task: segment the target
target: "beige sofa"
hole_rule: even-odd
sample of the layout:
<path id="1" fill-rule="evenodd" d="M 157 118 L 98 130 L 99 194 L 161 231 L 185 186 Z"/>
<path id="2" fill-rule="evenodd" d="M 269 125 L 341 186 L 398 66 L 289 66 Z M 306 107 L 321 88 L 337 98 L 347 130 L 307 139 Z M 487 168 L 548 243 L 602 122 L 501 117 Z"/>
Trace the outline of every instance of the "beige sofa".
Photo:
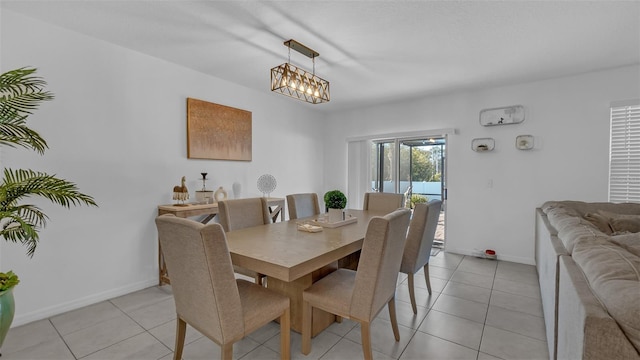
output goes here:
<path id="1" fill-rule="evenodd" d="M 536 210 L 536 263 L 540 284 L 550 359 L 640 359 L 640 204 L 589 203 L 576 201 L 549 201 Z"/>

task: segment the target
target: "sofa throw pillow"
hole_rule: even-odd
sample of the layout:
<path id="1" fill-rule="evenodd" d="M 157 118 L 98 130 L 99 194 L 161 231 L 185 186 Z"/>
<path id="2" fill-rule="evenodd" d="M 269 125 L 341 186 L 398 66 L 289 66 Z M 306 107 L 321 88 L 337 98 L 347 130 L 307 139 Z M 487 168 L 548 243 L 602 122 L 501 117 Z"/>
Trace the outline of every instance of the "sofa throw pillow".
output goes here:
<path id="1" fill-rule="evenodd" d="M 600 210 L 599 213 L 604 216 L 609 218 L 609 224 L 613 233 L 626 233 L 624 232 L 636 233 L 640 232 L 640 215 L 631 215 L 615 213 Z"/>
<path id="2" fill-rule="evenodd" d="M 610 225 L 610 218 L 599 213 L 586 213 L 583 217 L 591 223 L 602 232 L 608 235 L 612 235 L 613 231 Z"/>

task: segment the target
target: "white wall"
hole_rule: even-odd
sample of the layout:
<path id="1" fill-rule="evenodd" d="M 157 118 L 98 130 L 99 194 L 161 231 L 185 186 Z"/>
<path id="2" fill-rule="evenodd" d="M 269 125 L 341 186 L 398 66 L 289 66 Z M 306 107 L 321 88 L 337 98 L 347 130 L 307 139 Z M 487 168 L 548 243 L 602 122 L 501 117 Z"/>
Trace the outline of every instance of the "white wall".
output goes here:
<path id="1" fill-rule="evenodd" d="M 34 257 L 30 259 L 25 255 L 25 247 L 0 241 L 0 271 L 14 270 L 22 279 L 15 291 L 17 310 L 14 326 L 157 284 L 157 236 L 154 221 L 158 205 L 172 203 L 171 192 L 184 174 L 192 196 L 201 185 L 199 172 L 208 170 L 209 188 L 224 186 L 232 197 L 232 183 L 241 182 L 243 197 L 259 196 L 256 179 L 265 172 L 274 175 L 279 184 L 272 196 L 284 197 L 288 192 L 323 192 L 322 169 L 313 165 L 323 163 L 323 116 L 311 110 L 307 104 L 269 92 L 257 92 L 176 65 L 37 21 L 3 9 L 1 15 L 1 72 L 24 66 L 38 67 L 38 74 L 48 81 L 48 89 L 56 95 L 55 100 L 44 104 L 29 120 L 29 124 L 48 141 L 50 148 L 43 157 L 24 149 L 2 148 L 2 165 L 15 168 L 29 168 L 54 174 L 76 182 L 81 190 L 95 197 L 99 208 L 84 207 L 65 209 L 35 199 L 50 217 Z M 186 97 L 192 97 L 251 111 L 253 122 L 253 160 L 249 162 L 186 159 Z M 268 69 L 265 70 L 265 90 L 268 85 Z"/>
<path id="2" fill-rule="evenodd" d="M 609 105 L 611 101 L 640 97 L 640 66 L 637 65 L 576 76 L 503 87 L 463 92 L 393 104 L 384 104 L 370 108 L 351 110 L 331 115 L 325 154 L 325 167 L 336 170 L 325 174 L 325 181 L 331 187 L 346 188 L 346 138 L 371 135 L 448 128 L 456 128 L 459 134 L 448 137 L 448 199 L 446 225 L 446 250 L 469 255 L 475 249 L 495 249 L 500 259 L 534 264 L 534 209 L 546 201 L 569 199 L 589 201 L 608 201 Z M 524 105 L 527 117 L 522 124 L 488 127 L 479 126 L 479 110 L 516 104 Z M 480 137 L 494 137 L 497 148 L 492 152 L 480 153 L 471 151 L 471 140 Z M 515 137 L 521 134 L 535 135 L 535 149 L 527 152 L 515 149 Z"/>

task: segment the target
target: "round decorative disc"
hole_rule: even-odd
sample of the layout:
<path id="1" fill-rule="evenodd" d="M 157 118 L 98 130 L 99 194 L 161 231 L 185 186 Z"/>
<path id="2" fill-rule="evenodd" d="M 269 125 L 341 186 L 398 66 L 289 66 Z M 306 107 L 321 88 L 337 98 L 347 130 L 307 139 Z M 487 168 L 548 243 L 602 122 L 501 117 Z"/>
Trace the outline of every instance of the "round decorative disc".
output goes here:
<path id="1" fill-rule="evenodd" d="M 269 174 L 265 174 L 259 177 L 257 182 L 258 190 L 263 193 L 269 194 L 275 190 L 277 183 L 275 177 Z"/>

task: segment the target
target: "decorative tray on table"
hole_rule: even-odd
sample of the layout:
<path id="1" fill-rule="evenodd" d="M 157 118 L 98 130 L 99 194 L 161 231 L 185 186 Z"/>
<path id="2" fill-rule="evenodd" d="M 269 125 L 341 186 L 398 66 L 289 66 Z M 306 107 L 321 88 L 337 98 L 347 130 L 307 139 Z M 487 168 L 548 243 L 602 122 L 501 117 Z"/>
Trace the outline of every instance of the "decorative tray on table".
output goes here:
<path id="1" fill-rule="evenodd" d="M 349 215 L 347 215 L 348 217 L 344 220 L 336 222 L 329 222 L 327 218 L 322 217 L 315 220 L 313 220 L 309 221 L 310 224 L 327 228 L 334 228 L 346 225 L 357 222 L 357 217 L 353 217 Z"/>
<path id="2" fill-rule="evenodd" d="M 316 226 L 309 223 L 299 223 L 297 224 L 297 228 L 299 231 L 303 231 L 313 233 L 322 231 L 324 229 L 320 226 Z"/>

